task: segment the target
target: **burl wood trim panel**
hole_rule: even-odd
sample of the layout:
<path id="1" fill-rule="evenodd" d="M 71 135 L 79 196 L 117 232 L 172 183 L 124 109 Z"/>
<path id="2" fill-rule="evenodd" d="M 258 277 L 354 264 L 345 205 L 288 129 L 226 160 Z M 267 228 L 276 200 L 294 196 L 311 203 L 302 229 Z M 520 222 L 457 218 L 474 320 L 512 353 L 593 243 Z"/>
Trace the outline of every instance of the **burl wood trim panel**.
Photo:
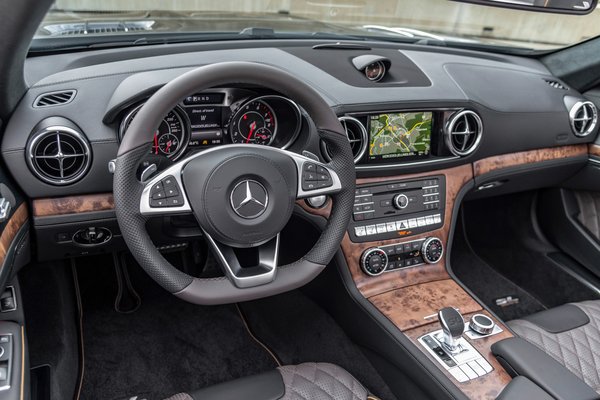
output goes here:
<path id="1" fill-rule="evenodd" d="M 491 348 L 492 344 L 504 339 L 509 338 L 513 336 L 504 325 L 496 321 L 504 331 L 496 335 L 481 339 L 476 340 L 472 340 L 464 335 L 462 336 L 471 343 L 492 366 L 494 370 L 485 376 L 463 383 L 457 382 L 423 347 L 418 341 L 419 337 L 437 330 L 441 329 L 440 325 L 437 321 L 428 325 L 421 326 L 404 332 L 418 348 L 422 350 L 423 352 L 469 399 L 476 400 L 484 400 L 495 399 L 511 380 L 511 378 L 508 374 L 501 366 L 491 352 Z M 467 324 L 472 315 L 463 315 Z M 487 311 L 479 312 L 485 314 L 491 317 L 495 320 Z"/>
<path id="2" fill-rule="evenodd" d="M 452 216 L 458 193 L 468 181 L 472 180 L 473 174 L 471 164 L 443 170 L 433 171 L 426 173 L 376 178 L 359 179 L 356 184 L 380 183 L 439 175 L 446 175 L 446 192 L 444 224 L 442 228 L 421 234 L 381 241 L 361 243 L 353 243 L 346 233 L 341 245 L 344 254 L 351 274 L 357 287 L 364 297 L 368 298 L 385 292 L 426 282 L 441 280 L 449 278 L 445 266 L 446 254 L 435 266 L 430 264 L 407 268 L 385 273 L 376 277 L 367 276 L 360 268 L 359 262 L 361 254 L 368 248 L 388 245 L 404 241 L 414 240 L 432 236 L 440 238 L 445 245 L 447 244 L 451 225 Z"/>
<path id="3" fill-rule="evenodd" d="M 64 197 L 58 198 L 38 199 L 34 200 L 32 207 L 34 217 L 43 217 L 99 211 L 114 210 L 114 202 L 112 193 L 106 193 L 104 194 L 96 194 Z"/>
<path id="4" fill-rule="evenodd" d="M 2 265 L 10 247 L 18 232 L 21 228 L 26 222 L 28 218 L 28 212 L 27 205 L 24 203 L 22 203 L 13 214 L 7 223 L 0 236 L 0 265 Z"/>
<path id="5" fill-rule="evenodd" d="M 430 282 L 386 292 L 369 298 L 370 302 L 374 304 L 382 313 L 402 331 L 407 330 L 432 323 L 432 319 L 424 318 L 436 314 L 440 309 L 450 306 L 458 308 L 462 314 L 477 312 L 482 310 L 481 306 L 452 279 L 447 279 L 439 281 Z"/>
<path id="6" fill-rule="evenodd" d="M 500 169 L 552 160 L 588 155 L 588 147 L 585 143 L 580 145 L 574 145 L 540 149 L 529 151 L 506 154 L 487 158 L 477 161 L 473 165 L 475 176 L 480 176 Z"/>
<path id="7" fill-rule="evenodd" d="M 596 144 L 590 144 L 588 147 L 589 156 L 590 155 L 600 157 L 600 145 Z"/>

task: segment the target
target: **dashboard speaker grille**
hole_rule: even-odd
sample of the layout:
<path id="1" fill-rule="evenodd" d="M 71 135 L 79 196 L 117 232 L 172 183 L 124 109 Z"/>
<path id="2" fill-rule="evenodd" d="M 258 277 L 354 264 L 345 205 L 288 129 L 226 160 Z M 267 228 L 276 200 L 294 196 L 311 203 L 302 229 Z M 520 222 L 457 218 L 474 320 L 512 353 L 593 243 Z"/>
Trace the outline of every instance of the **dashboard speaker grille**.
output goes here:
<path id="1" fill-rule="evenodd" d="M 571 127 L 575 135 L 579 137 L 583 137 L 588 135 L 594 131 L 598 121 L 598 113 L 596 105 L 589 101 L 585 101 L 581 102 L 577 102 L 571 109 L 569 114 Z"/>
<path id="2" fill-rule="evenodd" d="M 34 108 L 40 108 L 54 106 L 62 105 L 70 103 L 74 98 L 76 94 L 76 90 L 64 90 L 66 91 L 61 91 L 45 93 L 41 95 L 36 98 L 33 104 Z"/>
<path id="3" fill-rule="evenodd" d="M 67 185 L 75 182 L 83 177 L 87 172 L 90 166 L 91 158 L 90 147 L 83 135 L 75 130 L 64 126 L 55 126 L 46 128 L 34 134 L 28 146 L 29 164 L 36 176 L 42 181 L 55 185 Z"/>
<path id="4" fill-rule="evenodd" d="M 475 112 L 468 110 L 462 110 L 452 116 L 448 121 L 445 128 L 445 141 L 447 146 L 452 153 L 457 156 L 465 156 L 470 154 L 477 149 L 481 140 L 483 131 L 483 126 L 481 118 Z"/>
<path id="5" fill-rule="evenodd" d="M 362 123 L 354 117 L 345 116 L 338 118 L 344 128 L 350 144 L 354 158 L 354 162 L 357 163 L 364 155 L 367 148 L 368 136 L 366 129 Z M 326 144 L 322 141 L 322 148 L 324 156 L 329 160 L 331 160 L 331 156 L 327 148 Z"/>

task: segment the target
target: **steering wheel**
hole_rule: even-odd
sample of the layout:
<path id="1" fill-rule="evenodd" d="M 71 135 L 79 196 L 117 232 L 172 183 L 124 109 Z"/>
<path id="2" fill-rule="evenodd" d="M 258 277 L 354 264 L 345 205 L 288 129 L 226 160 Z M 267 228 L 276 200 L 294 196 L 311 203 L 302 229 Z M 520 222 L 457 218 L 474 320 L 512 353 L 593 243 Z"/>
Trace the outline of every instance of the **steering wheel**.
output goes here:
<path id="1" fill-rule="evenodd" d="M 285 71 L 263 64 L 247 62 L 227 62 L 200 67 L 184 74 L 164 85 L 143 105 L 129 127 L 118 150 L 113 186 L 116 215 L 124 239 L 134 257 L 149 275 L 166 290 L 184 300 L 198 304 L 223 304 L 250 300 L 270 296 L 300 287 L 315 278 L 331 260 L 339 247 L 351 216 L 354 200 L 355 172 L 351 148 L 343 129 L 330 107 L 314 89 Z M 146 182 L 139 182 L 136 172 L 141 161 L 150 151 L 152 134 L 164 116 L 186 96 L 212 87 L 237 83 L 262 86 L 283 93 L 303 107 L 316 125 L 320 138 L 326 142 L 333 160 L 325 164 L 302 155 L 272 147 L 248 144 L 220 146 L 197 153 L 177 162 Z M 146 230 L 146 222 L 150 217 L 186 214 L 194 215 L 225 273 L 225 277 L 205 279 L 197 278 L 180 271 L 168 262 L 155 247 Z M 279 234 L 292 215 L 296 200 L 320 195 L 330 195 L 333 201 L 332 210 L 326 226 L 314 247 L 299 260 L 288 265 L 278 266 Z M 241 266 L 234 248 L 256 248 L 258 263 L 253 266 Z"/>

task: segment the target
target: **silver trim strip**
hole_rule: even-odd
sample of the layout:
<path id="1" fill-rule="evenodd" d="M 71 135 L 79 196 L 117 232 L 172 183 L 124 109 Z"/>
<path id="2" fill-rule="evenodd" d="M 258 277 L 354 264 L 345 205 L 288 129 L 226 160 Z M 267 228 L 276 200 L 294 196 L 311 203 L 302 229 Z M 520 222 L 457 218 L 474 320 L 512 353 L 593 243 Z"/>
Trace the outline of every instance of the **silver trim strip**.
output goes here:
<path id="1" fill-rule="evenodd" d="M 247 149 L 251 146 L 255 146 L 265 151 L 273 151 L 280 152 L 291 158 L 295 162 L 298 176 L 296 198 L 301 199 L 323 195 L 332 194 L 338 192 L 342 189 L 341 182 L 337 173 L 326 165 L 307 157 L 285 150 L 274 147 L 268 147 L 260 145 L 250 144 L 233 144 L 225 147 L 220 146 L 207 149 L 203 151 L 195 153 L 179 161 L 156 176 L 147 183 L 142 192 L 140 203 L 140 213 L 143 215 L 161 215 L 190 213 L 192 210 L 181 178 L 183 167 L 192 160 L 205 154 L 211 152 L 234 148 Z M 180 188 L 183 201 L 183 206 L 173 207 L 164 207 L 156 208 L 150 207 L 150 193 L 153 186 L 168 176 L 174 176 Z M 328 171 L 332 179 L 332 186 L 308 191 L 302 190 L 302 181 L 303 167 L 304 163 L 311 163 L 324 168 Z"/>
<path id="2" fill-rule="evenodd" d="M 264 285 L 272 282 L 276 276 L 279 252 L 280 238 L 279 234 L 268 242 L 258 247 L 259 258 L 257 267 L 264 269 L 266 272 L 252 275 L 240 276 L 235 273 L 232 263 L 236 263 L 240 269 L 239 262 L 231 247 L 223 245 L 215 241 L 208 233 L 204 231 L 209 243 L 216 254 L 218 259 L 224 268 L 226 275 L 237 288 L 247 288 Z"/>

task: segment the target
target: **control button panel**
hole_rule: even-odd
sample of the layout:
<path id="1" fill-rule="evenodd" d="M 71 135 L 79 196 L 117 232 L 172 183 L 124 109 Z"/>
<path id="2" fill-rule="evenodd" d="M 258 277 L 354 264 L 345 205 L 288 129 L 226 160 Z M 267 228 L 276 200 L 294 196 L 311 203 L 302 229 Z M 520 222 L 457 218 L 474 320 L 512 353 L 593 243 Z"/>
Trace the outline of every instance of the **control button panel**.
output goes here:
<path id="1" fill-rule="evenodd" d="M 389 272 L 404 268 L 414 267 L 425 264 L 427 262 L 424 257 L 423 250 L 425 243 L 436 240 L 441 244 L 438 238 L 427 238 L 407 242 L 367 249 L 361 257 L 360 264 L 363 271 L 370 276 L 376 276 L 385 272 Z"/>
<path id="2" fill-rule="evenodd" d="M 302 167 L 302 190 L 307 191 L 331 187 L 333 186 L 333 180 L 330 173 L 326 168 L 311 162 L 305 162 Z"/>
<path id="3" fill-rule="evenodd" d="M 458 339 L 458 351 L 454 352 L 447 351 L 442 341 L 443 332 L 441 330 L 422 336 L 418 340 L 429 353 L 438 361 L 440 365 L 452 375 L 458 382 L 462 383 L 479 378 L 493 371 L 493 367 L 489 363 L 468 341 L 463 338 Z"/>
<path id="4" fill-rule="evenodd" d="M 181 190 L 176 179 L 172 176 L 167 176 L 153 186 L 150 192 L 150 208 L 175 207 L 183 206 L 184 202 Z"/>
<path id="5" fill-rule="evenodd" d="M 350 224 L 350 236 L 353 242 L 361 242 L 390 239 L 422 233 L 443 227 L 445 204 L 445 176 L 435 176 L 424 179 L 409 181 L 402 181 L 364 186 L 356 188 L 353 212 L 353 218 Z"/>
<path id="6" fill-rule="evenodd" d="M 442 215 L 438 213 L 415 218 L 371 224 L 366 225 L 360 224 L 355 224 L 353 232 L 356 237 L 361 238 L 368 237 L 370 242 L 379 238 L 372 238 L 368 236 L 375 236 L 388 233 L 394 234 L 398 232 L 410 229 L 415 230 L 419 228 L 426 228 L 426 230 L 431 230 L 436 229 L 442 222 Z"/>

